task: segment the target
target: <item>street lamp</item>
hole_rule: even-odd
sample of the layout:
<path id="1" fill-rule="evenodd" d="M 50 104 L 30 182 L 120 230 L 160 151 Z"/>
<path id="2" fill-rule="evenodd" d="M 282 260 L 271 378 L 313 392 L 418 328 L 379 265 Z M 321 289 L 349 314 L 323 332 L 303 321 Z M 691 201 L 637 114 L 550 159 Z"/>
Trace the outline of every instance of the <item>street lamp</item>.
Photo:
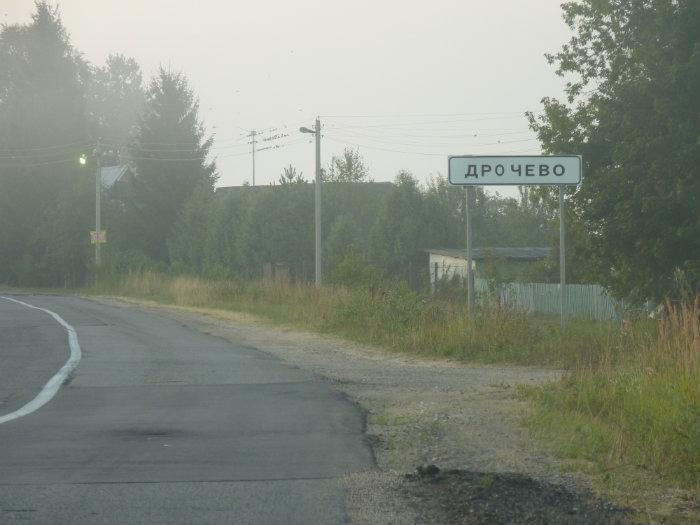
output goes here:
<path id="1" fill-rule="evenodd" d="M 320 119 L 317 117 L 314 128 L 300 127 L 299 132 L 304 133 L 315 134 L 316 165 L 315 188 L 315 283 L 318 288 L 322 283 L 322 268 L 321 245 L 321 165 L 320 150 L 321 130 Z"/>

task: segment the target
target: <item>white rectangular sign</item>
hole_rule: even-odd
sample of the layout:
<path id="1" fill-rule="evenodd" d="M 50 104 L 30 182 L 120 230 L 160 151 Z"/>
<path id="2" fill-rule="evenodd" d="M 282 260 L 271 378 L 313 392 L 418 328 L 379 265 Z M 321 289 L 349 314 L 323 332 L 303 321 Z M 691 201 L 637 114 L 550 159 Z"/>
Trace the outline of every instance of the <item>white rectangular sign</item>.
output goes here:
<path id="1" fill-rule="evenodd" d="M 449 182 L 454 185 L 580 185 L 582 172 L 582 156 L 574 155 L 530 156 L 466 156 L 450 156 L 448 160 Z"/>

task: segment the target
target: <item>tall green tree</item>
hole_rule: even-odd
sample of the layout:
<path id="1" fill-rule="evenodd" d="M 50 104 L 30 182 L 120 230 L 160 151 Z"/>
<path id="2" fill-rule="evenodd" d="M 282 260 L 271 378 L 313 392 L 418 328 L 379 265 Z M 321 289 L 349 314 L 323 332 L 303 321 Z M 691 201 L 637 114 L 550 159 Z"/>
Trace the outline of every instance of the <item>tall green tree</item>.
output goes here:
<path id="1" fill-rule="evenodd" d="M 207 159 L 214 139 L 205 137 L 205 132 L 198 115 L 198 102 L 184 75 L 161 68 L 149 85 L 144 112 L 139 122 L 130 151 L 133 168 L 135 173 L 128 183 L 128 193 L 120 235 L 120 242 L 137 249 L 156 261 L 169 262 L 168 241 L 183 205 L 198 187 L 212 192 L 217 176 L 215 162 Z"/>
<path id="2" fill-rule="evenodd" d="M 429 233 L 425 227 L 424 198 L 417 180 L 409 172 L 403 171 L 396 176 L 394 190 L 387 195 L 372 232 L 372 255 L 369 261 L 386 270 L 386 276 L 399 280 L 406 280 L 413 285 L 417 284 L 417 276 L 423 276 L 423 256 L 420 250 L 429 246 Z"/>
<path id="3" fill-rule="evenodd" d="M 140 67 L 134 59 L 118 54 L 109 55 L 104 66 L 92 68 L 92 74 L 88 92 L 88 106 L 93 128 L 93 135 L 99 137 L 106 153 L 103 163 L 115 164 L 120 161 L 119 153 L 125 150 L 135 129 L 145 102 L 145 94 L 143 86 L 143 79 Z"/>
<path id="4" fill-rule="evenodd" d="M 85 104 L 85 87 L 89 74 L 88 66 L 72 46 L 57 9 L 43 1 L 37 3 L 31 22 L 25 25 L 7 25 L 0 28 L 0 156 L 0 223 L 4 229 L 0 251 L 0 281 L 33 284 L 59 284 L 81 278 L 87 270 L 87 261 L 79 262 L 60 254 L 62 247 L 53 242 L 54 251 L 44 242 L 48 229 L 59 229 L 65 242 L 79 250 L 89 245 L 89 226 L 76 219 L 76 214 L 82 215 L 87 203 L 75 201 L 77 189 L 85 186 L 79 179 L 88 179 L 89 173 L 78 165 L 79 154 L 91 151 Z M 76 205 L 54 214 L 59 203 L 70 201 Z"/>
<path id="5" fill-rule="evenodd" d="M 327 171 L 325 169 L 323 178 L 324 182 L 370 182 L 368 168 L 364 160 L 357 149 L 345 148 L 342 155 L 333 157 Z"/>
<path id="6" fill-rule="evenodd" d="M 540 117 L 530 116 L 531 123 L 546 151 L 556 153 L 582 153 L 584 160 L 584 179 L 579 191 L 570 191 L 571 212 L 577 223 L 575 231 L 587 234 L 578 243 L 586 246 L 586 263 L 594 268 L 597 278 L 619 295 L 640 298 L 659 298 L 677 293 L 676 276 L 681 272 L 696 290 L 700 289 L 700 3 L 695 0 L 580 0 L 563 3 L 564 19 L 576 35 L 557 54 L 547 57 L 557 68 L 557 73 L 570 79 L 566 89 L 567 100 L 543 98 L 544 112 Z"/>

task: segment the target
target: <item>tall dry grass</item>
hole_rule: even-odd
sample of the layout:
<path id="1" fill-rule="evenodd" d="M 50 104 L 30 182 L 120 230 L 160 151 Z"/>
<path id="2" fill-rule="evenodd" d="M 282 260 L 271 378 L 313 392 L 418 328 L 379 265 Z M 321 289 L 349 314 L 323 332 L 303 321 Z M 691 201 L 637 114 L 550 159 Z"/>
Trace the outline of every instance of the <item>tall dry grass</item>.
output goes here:
<path id="1" fill-rule="evenodd" d="M 210 281 L 196 277 L 170 276 L 153 273 L 139 273 L 126 276 L 101 287 L 100 292 L 155 300 L 170 304 L 241 311 L 265 317 L 275 322 L 286 323 L 305 329 L 342 335 L 360 342 L 382 345 L 393 350 L 415 354 L 446 357 L 464 361 L 495 363 L 503 362 L 560 366 L 573 366 L 581 360 L 589 360 L 605 350 L 619 331 L 609 324 L 586 321 L 572 321 L 566 332 L 562 334 L 557 320 L 534 317 L 494 306 L 480 309 L 470 317 L 463 303 L 422 297 L 401 284 L 389 284 L 372 289 L 318 288 L 302 285 L 269 285 L 253 282 L 225 281 Z"/>
<path id="2" fill-rule="evenodd" d="M 388 285 L 372 290 L 353 290 L 229 281 L 209 281 L 194 277 L 173 277 L 152 273 L 131 274 L 103 286 L 97 292 L 154 300 L 168 304 L 242 311 L 305 329 L 342 335 L 357 341 L 382 345 L 395 351 L 475 362 L 558 366 L 570 369 L 562 382 L 528 389 L 523 393 L 534 401 L 535 410 L 528 423 L 563 456 L 587 460 L 611 474 L 623 467 L 633 467 L 686 487 L 697 483 L 700 470 L 700 299 L 680 306 L 670 305 L 662 321 L 639 320 L 622 328 L 609 323 L 572 320 L 562 333 L 558 320 L 531 316 L 496 307 L 480 309 L 469 317 L 464 304 L 421 297 L 402 285 Z"/>
<path id="3" fill-rule="evenodd" d="M 615 472 L 624 472 L 626 467 L 640 470 L 667 481 L 700 490 L 700 297 L 681 305 L 668 305 L 665 316 L 653 326 L 630 326 L 618 346 L 611 347 L 596 361 L 578 366 L 560 383 L 532 389 L 528 394 L 535 400 L 537 409 L 530 422 L 555 448 L 562 456 L 592 461 L 599 465 L 611 482 L 615 482 Z"/>

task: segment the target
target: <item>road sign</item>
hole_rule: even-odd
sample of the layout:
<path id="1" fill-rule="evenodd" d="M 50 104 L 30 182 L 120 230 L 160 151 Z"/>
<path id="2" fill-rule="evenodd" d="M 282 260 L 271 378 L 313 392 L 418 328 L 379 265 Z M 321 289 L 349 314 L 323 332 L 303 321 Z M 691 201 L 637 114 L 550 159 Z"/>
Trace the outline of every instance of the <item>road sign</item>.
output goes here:
<path id="1" fill-rule="evenodd" d="M 474 186 L 479 185 L 576 185 L 581 183 L 582 165 L 581 155 L 527 156 L 466 156 L 449 156 L 448 161 L 449 182 L 454 185 Z"/>
<path id="2" fill-rule="evenodd" d="M 560 308 L 561 326 L 564 327 L 566 286 L 565 259 L 565 232 L 564 197 L 565 185 L 577 185 L 581 183 L 582 169 L 582 157 L 578 155 L 526 156 L 476 156 L 465 155 L 448 157 L 448 179 L 450 184 L 465 186 L 466 192 L 466 225 L 470 224 L 469 203 L 473 186 L 492 185 L 559 185 L 560 245 Z M 473 301 L 471 262 L 471 229 L 467 225 L 467 290 L 469 309 Z"/>
<path id="3" fill-rule="evenodd" d="M 106 234 L 106 230 L 101 230 L 97 231 L 90 231 L 90 234 L 91 244 L 103 244 L 107 242 Z"/>

